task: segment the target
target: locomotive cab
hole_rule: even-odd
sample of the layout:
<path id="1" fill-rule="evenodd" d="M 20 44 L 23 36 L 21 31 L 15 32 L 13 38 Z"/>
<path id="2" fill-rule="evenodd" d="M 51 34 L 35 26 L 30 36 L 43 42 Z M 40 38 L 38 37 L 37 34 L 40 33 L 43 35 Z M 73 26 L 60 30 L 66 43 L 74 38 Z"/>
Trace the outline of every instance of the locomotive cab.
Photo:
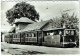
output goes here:
<path id="1" fill-rule="evenodd" d="M 64 29 L 64 35 L 62 36 L 63 38 L 63 42 L 62 40 L 63 47 L 71 47 L 76 45 L 76 39 L 75 41 L 76 34 L 76 30 L 74 29 Z"/>
<path id="2" fill-rule="evenodd" d="M 55 28 L 57 29 L 47 30 L 49 31 L 44 31 L 44 41 L 43 41 L 45 45 L 51 46 L 64 47 L 72 47 L 76 46 L 76 30 L 75 29 L 71 29 L 59 28 Z"/>

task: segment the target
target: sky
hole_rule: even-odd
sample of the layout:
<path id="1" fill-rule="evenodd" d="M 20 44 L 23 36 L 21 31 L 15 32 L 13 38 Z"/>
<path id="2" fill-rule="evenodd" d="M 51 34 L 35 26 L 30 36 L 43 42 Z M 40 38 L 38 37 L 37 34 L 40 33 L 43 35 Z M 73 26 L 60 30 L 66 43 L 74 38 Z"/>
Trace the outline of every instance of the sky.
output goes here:
<path id="1" fill-rule="evenodd" d="M 61 17 L 61 13 L 63 13 L 63 11 L 69 10 L 71 10 L 66 12 L 71 15 L 73 15 L 71 14 L 75 12 L 75 13 L 79 18 L 79 2 L 77 1 L 63 1 L 65 2 L 59 1 L 58 2 L 56 1 L 53 2 L 53 1 L 44 2 L 46 1 L 42 2 L 38 1 L 36 2 L 32 1 L 34 2 L 25 2 L 35 6 L 36 11 L 39 12 L 40 16 L 40 20 L 44 20 L 43 21 L 51 19 L 57 17 Z M 6 31 L 10 30 L 12 26 L 9 25 L 6 18 L 6 14 L 5 14 L 7 10 L 11 9 L 15 4 L 20 3 L 18 2 L 1 2 L 1 29 L 2 31 Z"/>

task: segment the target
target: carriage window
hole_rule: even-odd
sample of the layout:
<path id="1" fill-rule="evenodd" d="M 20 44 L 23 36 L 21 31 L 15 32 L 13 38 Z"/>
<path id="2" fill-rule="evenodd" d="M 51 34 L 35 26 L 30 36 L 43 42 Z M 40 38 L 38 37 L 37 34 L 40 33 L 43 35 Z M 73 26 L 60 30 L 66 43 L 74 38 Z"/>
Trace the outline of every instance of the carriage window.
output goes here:
<path id="1" fill-rule="evenodd" d="M 58 31 L 54 31 L 54 35 L 58 35 L 60 33 Z"/>
<path id="2" fill-rule="evenodd" d="M 25 33 L 23 33 L 23 37 L 25 37 Z"/>
<path id="3" fill-rule="evenodd" d="M 50 33 L 50 35 L 54 35 L 54 33 Z"/>
<path id="4" fill-rule="evenodd" d="M 66 35 L 70 35 L 70 32 L 72 31 L 68 30 L 66 31 Z"/>
<path id="5" fill-rule="evenodd" d="M 44 36 L 47 36 L 47 33 L 44 33 Z"/>
<path id="6" fill-rule="evenodd" d="M 69 34 L 67 30 L 66 33 L 67 36 Z"/>
<path id="7" fill-rule="evenodd" d="M 36 37 L 36 34 L 34 34 L 34 37 Z"/>
<path id="8" fill-rule="evenodd" d="M 71 31 L 71 35 L 74 35 L 74 31 Z"/>
<path id="9" fill-rule="evenodd" d="M 32 37 L 34 37 L 34 33 L 32 33 Z"/>
<path id="10" fill-rule="evenodd" d="M 50 33 L 47 33 L 47 35 L 50 35 Z"/>
<path id="11" fill-rule="evenodd" d="M 26 34 L 26 37 L 28 37 L 28 34 Z"/>
<path id="12" fill-rule="evenodd" d="M 16 34 L 15 37 L 13 38 L 16 38 Z"/>
<path id="13" fill-rule="evenodd" d="M 59 31 L 59 35 L 63 34 L 61 33 L 63 32 Z"/>
<path id="14" fill-rule="evenodd" d="M 72 30 L 66 30 L 65 34 L 66 32 L 66 35 L 74 35 L 74 31 Z"/>
<path id="15" fill-rule="evenodd" d="M 17 39 L 17 34 L 16 37 Z"/>
<path id="16" fill-rule="evenodd" d="M 28 37 L 32 37 L 32 33 L 31 35 L 29 32 Z"/>

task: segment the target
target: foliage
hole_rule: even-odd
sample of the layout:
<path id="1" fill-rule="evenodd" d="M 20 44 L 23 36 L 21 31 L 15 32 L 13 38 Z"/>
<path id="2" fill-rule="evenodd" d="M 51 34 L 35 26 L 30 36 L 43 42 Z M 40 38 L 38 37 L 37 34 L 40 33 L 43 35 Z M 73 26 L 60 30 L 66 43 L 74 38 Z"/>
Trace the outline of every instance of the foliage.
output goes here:
<path id="1" fill-rule="evenodd" d="M 75 14 L 73 13 L 71 17 L 68 13 L 64 13 L 66 14 L 62 14 L 62 17 L 63 23 L 68 24 L 73 24 L 78 23 L 78 19 L 79 20 Z"/>
<path id="2" fill-rule="evenodd" d="M 26 17 L 34 21 L 39 20 L 39 13 L 36 11 L 34 6 L 24 2 L 20 2 L 22 3 L 17 3 L 17 4 L 12 7 L 14 8 L 9 9 L 6 13 L 6 18 L 8 19 L 8 23 L 13 24 L 16 18 L 17 19 L 22 17 Z"/>
<path id="3" fill-rule="evenodd" d="M 71 16 L 67 13 L 63 14 L 62 15 L 62 16 L 58 18 L 54 18 L 53 21 L 54 27 L 61 28 L 59 27 L 63 27 L 64 24 L 70 26 L 68 27 L 73 27 L 79 31 L 79 26 L 78 28 L 79 21 L 78 23 L 79 20 L 75 14 L 73 13 Z"/>
<path id="4" fill-rule="evenodd" d="M 79 26 L 79 20 L 75 14 L 74 13 L 70 16 L 67 12 L 66 14 L 62 14 L 62 21 L 63 23 L 61 24 L 65 24 L 64 23 L 68 25 L 69 27 L 73 27 L 77 30 L 79 31 L 78 24 Z"/>

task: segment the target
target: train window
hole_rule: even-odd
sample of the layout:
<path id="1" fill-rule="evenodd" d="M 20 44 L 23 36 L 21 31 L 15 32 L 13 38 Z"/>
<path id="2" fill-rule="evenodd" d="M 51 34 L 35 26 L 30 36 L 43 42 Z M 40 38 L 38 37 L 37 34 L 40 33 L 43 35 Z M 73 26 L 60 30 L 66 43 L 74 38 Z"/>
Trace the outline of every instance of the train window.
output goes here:
<path id="1" fill-rule="evenodd" d="M 74 31 L 71 31 L 71 35 L 74 35 Z"/>
<path id="2" fill-rule="evenodd" d="M 66 35 L 68 35 L 68 31 L 66 31 Z"/>
<path id="3" fill-rule="evenodd" d="M 66 30 L 66 35 L 74 35 L 74 31 L 72 30 Z"/>
<path id="4" fill-rule="evenodd" d="M 23 33 L 23 37 L 25 37 L 25 33 Z"/>
<path id="5" fill-rule="evenodd" d="M 47 33 L 44 33 L 44 36 L 47 36 Z"/>
<path id="6" fill-rule="evenodd" d="M 26 34 L 26 37 L 28 37 L 28 34 Z"/>
<path id="7" fill-rule="evenodd" d="M 60 33 L 58 31 L 54 31 L 54 35 L 58 35 Z"/>
<path id="8" fill-rule="evenodd" d="M 54 31 L 53 34 L 54 36 Z"/>
<path id="9" fill-rule="evenodd" d="M 48 36 L 48 33 L 47 34 Z"/>
<path id="10" fill-rule="evenodd" d="M 26 34 L 26 37 L 28 37 L 28 34 Z"/>
<path id="11" fill-rule="evenodd" d="M 19 38 L 19 34 L 18 33 L 17 38 Z"/>
<path id="12" fill-rule="evenodd" d="M 28 33 L 27 36 L 28 38 Z"/>
<path id="13" fill-rule="evenodd" d="M 53 33 L 50 33 L 50 35 L 53 35 Z"/>
<path id="14" fill-rule="evenodd" d="M 47 33 L 47 35 L 50 35 L 50 33 Z"/>
<path id="15" fill-rule="evenodd" d="M 68 30 L 66 31 L 66 35 L 70 35 L 70 32 L 72 31 Z"/>
<path id="16" fill-rule="evenodd" d="M 63 34 L 62 33 L 62 31 L 59 31 L 59 35 Z"/>
<path id="17" fill-rule="evenodd" d="M 31 35 L 29 32 L 28 37 L 32 37 L 32 33 Z"/>
<path id="18" fill-rule="evenodd" d="M 26 34 L 26 37 L 28 37 L 28 34 Z"/>
<path id="19" fill-rule="evenodd" d="M 34 33 L 32 33 L 32 37 L 34 37 Z"/>
<path id="20" fill-rule="evenodd" d="M 36 37 L 36 34 L 34 34 L 34 37 Z"/>

